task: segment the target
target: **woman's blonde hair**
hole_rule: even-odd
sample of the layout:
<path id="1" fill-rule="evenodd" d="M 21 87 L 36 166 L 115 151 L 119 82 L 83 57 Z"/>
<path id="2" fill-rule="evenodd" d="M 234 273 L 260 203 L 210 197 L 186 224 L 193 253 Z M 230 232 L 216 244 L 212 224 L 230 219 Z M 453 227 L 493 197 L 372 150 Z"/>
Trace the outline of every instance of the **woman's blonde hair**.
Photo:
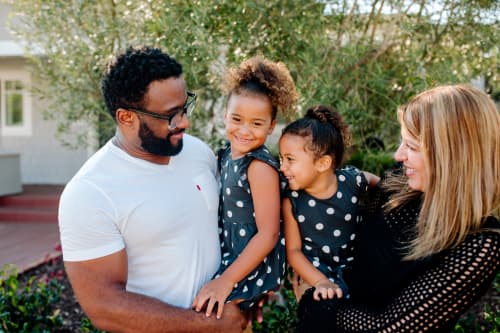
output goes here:
<path id="1" fill-rule="evenodd" d="M 493 100 L 485 93 L 468 85 L 449 85 L 434 88 L 420 94 L 407 104 L 398 109 L 398 118 L 403 128 L 420 143 L 426 170 L 425 190 L 416 230 L 416 237 L 409 245 L 409 252 L 405 259 L 419 259 L 457 245 L 470 233 L 476 231 L 481 227 L 485 217 L 492 215 L 498 217 L 500 206 L 500 115 Z M 418 194 L 408 188 L 404 190 L 400 190 L 392 196 L 387 207 L 394 208 Z M 393 179 L 392 184 L 402 184 L 401 180 Z"/>

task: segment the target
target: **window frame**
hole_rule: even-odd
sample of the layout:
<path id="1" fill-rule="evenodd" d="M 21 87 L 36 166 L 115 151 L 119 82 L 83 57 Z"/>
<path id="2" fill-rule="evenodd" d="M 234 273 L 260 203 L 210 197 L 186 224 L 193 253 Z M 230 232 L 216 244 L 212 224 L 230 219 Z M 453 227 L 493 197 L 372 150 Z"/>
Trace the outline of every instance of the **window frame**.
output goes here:
<path id="1" fill-rule="evenodd" d="M 29 73 L 24 73 L 17 71 L 0 71 L 0 136 L 4 137 L 15 136 L 32 136 L 32 99 L 30 91 L 31 87 L 31 81 Z M 7 125 L 6 95 L 5 93 L 6 81 L 21 81 L 23 88 L 21 91 L 22 97 L 22 125 Z"/>

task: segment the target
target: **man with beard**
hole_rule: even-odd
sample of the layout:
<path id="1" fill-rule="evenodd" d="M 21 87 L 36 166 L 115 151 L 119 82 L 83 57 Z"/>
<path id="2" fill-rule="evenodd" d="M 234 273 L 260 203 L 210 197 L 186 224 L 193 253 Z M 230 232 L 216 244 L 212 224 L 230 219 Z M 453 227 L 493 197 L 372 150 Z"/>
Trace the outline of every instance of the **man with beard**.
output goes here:
<path id="1" fill-rule="evenodd" d="M 202 141 L 184 133 L 189 124 L 189 113 L 193 110 L 196 97 L 194 93 L 186 91 L 186 84 L 182 76 L 182 66 L 158 48 L 130 48 L 111 63 L 102 80 L 102 90 L 106 106 L 117 125 L 115 136 L 90 158 L 67 185 L 61 197 L 59 212 L 59 225 L 65 268 L 76 296 L 86 314 L 97 328 L 113 332 L 240 332 L 245 325 L 245 320 L 235 304 L 225 305 L 224 315 L 220 320 L 197 313 L 189 308 L 196 293 L 214 275 L 220 261 L 217 226 L 218 190 L 216 179 L 216 161 L 213 153 Z"/>

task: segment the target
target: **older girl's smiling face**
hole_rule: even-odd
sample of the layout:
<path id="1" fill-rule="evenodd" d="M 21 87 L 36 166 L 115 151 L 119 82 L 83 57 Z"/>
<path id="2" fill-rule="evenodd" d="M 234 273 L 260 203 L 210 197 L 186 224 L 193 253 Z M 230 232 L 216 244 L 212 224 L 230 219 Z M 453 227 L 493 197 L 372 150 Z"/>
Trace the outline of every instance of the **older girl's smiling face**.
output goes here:
<path id="1" fill-rule="evenodd" d="M 224 120 L 226 127 L 226 135 L 231 145 L 231 154 L 233 159 L 239 158 L 263 145 L 266 140 L 268 135 L 273 131 L 276 121 L 272 119 L 272 105 L 270 99 L 266 96 L 255 94 L 244 94 L 232 94 L 229 99 L 226 111 L 224 115 Z"/>
<path id="2" fill-rule="evenodd" d="M 403 163 L 410 188 L 418 191 L 425 192 L 425 185 L 428 177 L 421 145 L 414 137 L 410 136 L 408 132 L 402 127 L 401 134 L 401 143 L 395 154 L 395 159 L 398 161 Z"/>

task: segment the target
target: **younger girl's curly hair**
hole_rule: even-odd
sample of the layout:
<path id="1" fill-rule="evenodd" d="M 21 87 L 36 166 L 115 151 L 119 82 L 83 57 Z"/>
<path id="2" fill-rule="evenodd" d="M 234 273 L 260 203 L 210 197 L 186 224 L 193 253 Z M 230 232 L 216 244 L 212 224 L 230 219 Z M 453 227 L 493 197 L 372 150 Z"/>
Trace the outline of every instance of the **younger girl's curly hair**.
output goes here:
<path id="1" fill-rule="evenodd" d="M 287 125 L 282 132 L 282 136 L 287 135 L 295 135 L 306 138 L 308 142 L 305 147 L 314 154 L 315 158 L 319 158 L 325 155 L 331 156 L 334 161 L 334 167 L 337 168 L 341 166 L 346 148 L 351 145 L 351 135 L 348 126 L 344 121 L 341 115 L 332 107 L 321 105 L 317 105 L 308 109 L 305 116 Z"/>
<path id="2" fill-rule="evenodd" d="M 275 119 L 278 112 L 287 117 L 295 112 L 295 104 L 298 99 L 298 94 L 296 91 L 294 82 L 285 64 L 281 62 L 274 62 L 259 55 L 243 61 L 238 67 L 229 68 L 223 86 L 223 90 L 229 97 L 233 94 L 239 94 L 246 92 L 261 94 L 268 96 L 272 105 L 272 119 Z"/>

